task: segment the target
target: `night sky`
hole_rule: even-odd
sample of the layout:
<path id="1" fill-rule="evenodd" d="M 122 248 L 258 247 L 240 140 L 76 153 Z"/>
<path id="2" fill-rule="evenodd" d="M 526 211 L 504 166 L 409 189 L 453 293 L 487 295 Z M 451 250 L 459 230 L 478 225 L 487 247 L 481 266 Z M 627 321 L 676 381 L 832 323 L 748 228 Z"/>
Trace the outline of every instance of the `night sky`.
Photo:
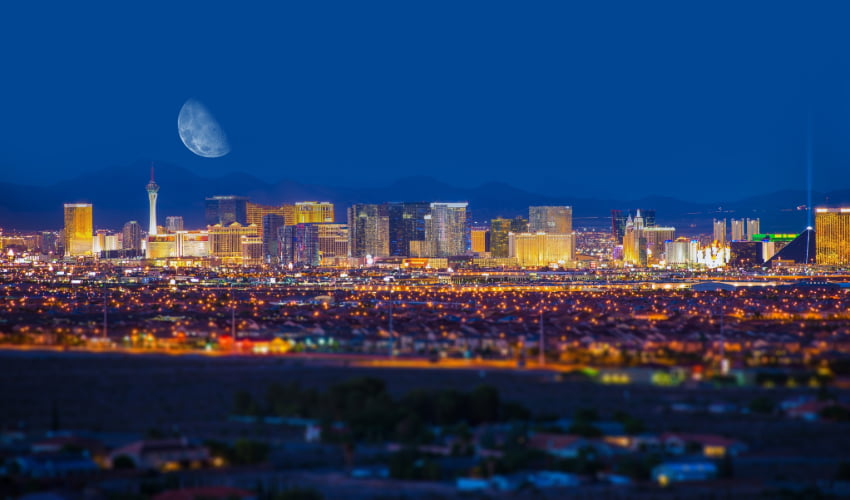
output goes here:
<path id="1" fill-rule="evenodd" d="M 516 3 L 348 2 L 343 3 L 293 2 L 273 10 L 231 2 L 227 8 L 178 1 L 157 8 L 141 2 L 129 9 L 123 1 L 94 8 L 71 3 L 54 6 L 32 2 L 4 2 L 0 8 L 0 181 L 45 185 L 87 171 L 152 159 L 174 163 L 211 176 L 239 170 L 270 181 L 284 179 L 332 185 L 384 185 L 401 176 L 426 175 L 464 187 L 498 179 L 539 193 L 624 198 L 658 194 L 703 201 L 732 199 L 805 185 L 806 133 L 811 122 L 815 190 L 850 188 L 850 4 L 841 3 L 589 2 Z M 192 96 L 205 103 L 226 131 L 233 151 L 215 160 L 195 156 L 179 141 L 176 123 L 181 104 Z"/>

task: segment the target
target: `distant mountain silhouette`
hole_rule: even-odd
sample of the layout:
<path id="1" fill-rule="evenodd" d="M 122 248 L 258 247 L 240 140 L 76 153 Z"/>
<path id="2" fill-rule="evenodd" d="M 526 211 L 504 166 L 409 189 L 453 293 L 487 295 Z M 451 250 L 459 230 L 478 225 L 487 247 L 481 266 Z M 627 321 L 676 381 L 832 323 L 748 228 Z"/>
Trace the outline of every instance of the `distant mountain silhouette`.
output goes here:
<path id="1" fill-rule="evenodd" d="M 378 203 L 386 201 L 469 201 L 472 221 L 484 222 L 496 216 L 526 216 L 530 205 L 572 205 L 574 210 L 574 226 L 610 227 L 610 210 L 616 208 L 655 208 L 659 225 L 676 225 L 679 235 L 711 231 L 711 218 L 760 218 L 762 232 L 803 232 L 806 224 L 806 211 L 796 209 L 806 201 L 805 191 L 790 190 L 734 201 L 711 203 L 699 203 L 661 196 L 651 196 L 634 200 L 602 200 L 565 195 L 561 197 L 539 195 L 498 182 L 489 182 L 473 188 L 456 187 L 429 177 L 410 177 L 398 179 L 385 186 L 363 188 L 310 185 L 288 180 L 270 184 L 247 174 L 235 173 L 213 178 L 203 177 L 176 165 L 156 162 L 156 181 L 161 187 L 158 200 L 158 215 L 161 224 L 169 215 L 183 215 L 187 227 L 201 227 L 203 223 L 203 203 L 206 196 L 230 194 L 248 196 L 253 201 L 265 204 L 277 204 L 308 200 L 330 201 L 335 204 L 337 221 L 345 221 L 345 208 L 353 203 Z M 72 202 L 93 202 L 95 227 L 118 229 L 128 220 L 137 220 L 146 225 L 148 204 L 145 186 L 149 178 L 149 161 L 139 161 L 130 165 L 110 167 L 47 187 L 39 187 L 0 183 L 0 228 L 21 230 L 57 229 L 63 226 L 62 204 Z M 812 199 L 826 201 L 833 205 L 850 202 L 850 189 L 816 194 Z"/>

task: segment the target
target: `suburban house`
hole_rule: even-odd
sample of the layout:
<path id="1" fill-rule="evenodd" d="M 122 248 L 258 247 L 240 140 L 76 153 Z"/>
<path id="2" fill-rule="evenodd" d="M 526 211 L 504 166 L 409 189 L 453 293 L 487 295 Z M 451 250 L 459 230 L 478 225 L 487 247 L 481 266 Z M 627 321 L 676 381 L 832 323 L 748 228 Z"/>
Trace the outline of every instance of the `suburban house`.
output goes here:
<path id="1" fill-rule="evenodd" d="M 109 462 L 114 467 L 118 458 L 125 457 L 130 460 L 135 468 L 139 469 L 168 471 L 182 468 L 197 467 L 207 464 L 210 460 L 209 450 L 205 447 L 190 443 L 185 437 L 178 439 L 156 440 L 148 440 L 138 441 L 114 450 L 109 456 Z"/>
<path id="2" fill-rule="evenodd" d="M 690 434 L 682 433 L 664 433 L 659 436 L 659 442 L 664 450 L 671 454 L 678 455 L 699 453 L 708 458 L 721 458 L 728 455 L 735 456 L 747 450 L 747 446 L 739 441 L 715 435 Z"/>
<path id="3" fill-rule="evenodd" d="M 582 452 L 592 453 L 597 456 L 609 456 L 616 453 L 616 447 L 601 440 L 586 438 L 574 435 L 565 435 L 545 433 L 537 433 L 530 437 L 528 444 L 529 448 L 544 451 L 554 456 L 562 458 L 578 458 Z"/>
<path id="4" fill-rule="evenodd" d="M 694 461 L 672 462 L 661 463 L 652 470 L 652 479 L 660 485 L 665 486 L 671 483 L 689 481 L 703 481 L 712 479 L 717 476 L 717 467 L 712 461 L 696 460 Z"/>

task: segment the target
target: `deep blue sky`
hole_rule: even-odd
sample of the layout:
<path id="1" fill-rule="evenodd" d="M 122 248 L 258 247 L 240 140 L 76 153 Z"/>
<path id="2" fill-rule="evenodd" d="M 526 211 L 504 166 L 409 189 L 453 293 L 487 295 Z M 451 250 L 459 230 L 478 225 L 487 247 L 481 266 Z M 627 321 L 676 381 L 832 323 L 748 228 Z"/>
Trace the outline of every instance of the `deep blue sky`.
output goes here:
<path id="1" fill-rule="evenodd" d="M 157 7 L 116 2 L 95 8 L 72 3 L 53 6 L 31 2 L 3 2 L 0 11 L 0 180 L 41 184 L 78 173 L 152 157 L 211 174 L 240 171 L 264 178 L 335 184 L 387 183 L 398 176 L 427 174 L 461 186 L 497 179 L 540 192 L 617 198 L 659 194 L 702 200 L 726 200 L 804 185 L 806 115 L 812 116 L 816 189 L 850 188 L 850 8 L 838 4 L 676 2 L 666 3 L 626 2 L 479 3 L 457 2 L 320 3 L 296 2 L 270 9 L 231 3 L 226 8 L 186 2 Z M 234 150 L 222 159 L 202 159 L 191 154 L 178 139 L 175 117 L 189 96 L 202 100 L 222 123 Z"/>

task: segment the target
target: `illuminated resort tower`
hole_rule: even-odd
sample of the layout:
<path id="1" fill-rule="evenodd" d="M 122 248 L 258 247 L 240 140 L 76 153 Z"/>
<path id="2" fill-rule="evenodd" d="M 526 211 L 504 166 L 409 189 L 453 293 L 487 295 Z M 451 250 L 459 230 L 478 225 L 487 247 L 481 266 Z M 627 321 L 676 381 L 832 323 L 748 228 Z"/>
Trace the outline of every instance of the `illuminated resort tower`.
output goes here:
<path id="1" fill-rule="evenodd" d="M 156 201 L 159 188 L 154 179 L 154 169 L 152 164 L 151 169 L 151 177 L 150 181 L 146 186 L 146 190 L 148 194 L 150 208 L 149 213 L 149 230 L 148 234 L 151 236 L 157 235 Z"/>

